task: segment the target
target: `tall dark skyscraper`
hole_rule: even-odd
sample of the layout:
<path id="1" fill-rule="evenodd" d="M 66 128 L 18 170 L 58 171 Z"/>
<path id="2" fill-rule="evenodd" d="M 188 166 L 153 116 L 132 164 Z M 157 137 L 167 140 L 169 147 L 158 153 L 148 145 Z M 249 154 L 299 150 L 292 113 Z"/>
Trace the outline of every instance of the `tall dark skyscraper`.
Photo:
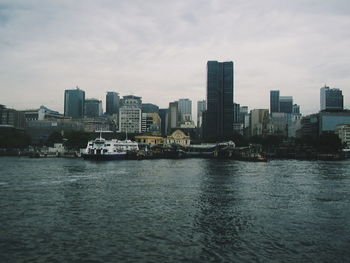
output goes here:
<path id="1" fill-rule="evenodd" d="M 119 113 L 120 101 L 119 94 L 115 92 L 107 92 L 106 99 L 106 112 L 108 115 L 112 115 L 118 113 Z"/>
<path id="2" fill-rule="evenodd" d="M 207 66 L 207 110 L 203 114 L 203 135 L 204 139 L 219 138 L 232 135 L 233 133 L 233 100 L 234 66 L 233 62 L 226 62 L 208 61 Z"/>
<path id="3" fill-rule="evenodd" d="M 270 113 L 279 112 L 280 112 L 280 91 L 278 90 L 271 90 L 270 93 Z"/>
<path id="4" fill-rule="evenodd" d="M 82 89 L 81 91 L 78 87 L 75 89 L 69 90 L 65 90 L 64 103 L 64 115 L 65 117 L 69 117 L 77 119 L 79 118 L 83 118 L 84 114 L 85 93 Z"/>

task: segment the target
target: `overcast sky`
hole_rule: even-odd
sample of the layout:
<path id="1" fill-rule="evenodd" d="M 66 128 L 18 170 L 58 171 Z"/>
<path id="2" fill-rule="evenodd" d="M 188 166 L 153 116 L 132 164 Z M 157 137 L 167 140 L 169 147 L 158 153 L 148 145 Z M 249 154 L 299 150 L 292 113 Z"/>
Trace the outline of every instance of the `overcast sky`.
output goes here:
<path id="1" fill-rule="evenodd" d="M 77 85 L 86 92 L 86 97 L 104 100 L 106 91 L 117 91 L 123 96 L 131 94 L 141 96 L 144 102 L 153 103 L 166 108 L 169 102 L 182 98 L 191 98 L 195 109 L 197 100 L 206 98 L 206 64 L 208 60 L 235 61 L 235 73 L 234 101 L 250 108 L 269 108 L 269 90 L 279 89 L 282 96 L 292 96 L 304 114 L 319 111 L 319 91 L 324 84 L 343 90 L 345 106 L 350 109 L 350 0 L 295 0 L 291 1 L 273 0 L 240 1 L 236 0 L 112 0 L 108 1 L 70 0 L 0 0 L 0 103 L 18 109 L 37 108 L 41 105 L 63 112 L 64 89 L 73 89 Z"/>

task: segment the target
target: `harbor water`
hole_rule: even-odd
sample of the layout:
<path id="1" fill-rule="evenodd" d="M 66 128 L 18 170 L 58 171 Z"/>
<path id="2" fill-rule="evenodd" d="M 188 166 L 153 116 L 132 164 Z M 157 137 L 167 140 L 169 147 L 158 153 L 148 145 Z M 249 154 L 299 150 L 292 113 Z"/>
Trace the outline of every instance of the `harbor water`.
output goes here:
<path id="1" fill-rule="evenodd" d="M 1 157 L 0 162 L 0 262 L 347 262 L 350 256 L 350 160 L 333 162 L 315 161 L 276 160 L 265 163 L 253 163 L 230 160 L 205 159 L 120 161 L 97 162 L 78 159 L 33 159 L 22 157 Z"/>

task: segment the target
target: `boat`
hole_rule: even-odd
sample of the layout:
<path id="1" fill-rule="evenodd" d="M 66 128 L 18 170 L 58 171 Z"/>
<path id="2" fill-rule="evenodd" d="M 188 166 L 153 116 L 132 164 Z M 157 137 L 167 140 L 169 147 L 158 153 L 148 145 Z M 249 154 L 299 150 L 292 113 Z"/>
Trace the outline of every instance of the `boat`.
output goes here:
<path id="1" fill-rule="evenodd" d="M 89 141 L 85 150 L 82 154 L 83 159 L 100 160 L 115 160 L 126 159 L 130 155 L 134 154 L 139 150 L 138 143 L 127 139 L 125 140 L 116 140 L 118 139 L 107 140 L 101 137 L 101 134 L 100 137 L 93 140 Z"/>

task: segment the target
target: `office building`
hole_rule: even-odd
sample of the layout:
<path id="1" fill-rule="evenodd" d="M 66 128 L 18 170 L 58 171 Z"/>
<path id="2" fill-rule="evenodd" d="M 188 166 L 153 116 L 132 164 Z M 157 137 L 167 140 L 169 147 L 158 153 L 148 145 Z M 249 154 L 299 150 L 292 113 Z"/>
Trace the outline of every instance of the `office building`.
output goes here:
<path id="1" fill-rule="evenodd" d="M 280 112 L 280 91 L 278 90 L 271 90 L 270 93 L 270 112 L 272 113 L 276 112 Z"/>
<path id="2" fill-rule="evenodd" d="M 162 136 L 165 136 L 167 133 L 168 127 L 167 129 L 168 125 L 168 113 L 169 109 L 159 109 L 159 115 L 161 119 L 161 132 Z"/>
<path id="3" fill-rule="evenodd" d="M 179 99 L 178 102 L 178 109 L 180 116 L 180 120 L 183 124 L 183 122 L 187 122 L 192 120 L 192 102 L 190 99 L 184 98 L 186 99 Z"/>
<path id="4" fill-rule="evenodd" d="M 120 105 L 120 98 L 118 93 L 114 92 L 107 92 L 106 97 L 106 114 L 110 115 L 117 114 L 118 114 Z"/>
<path id="5" fill-rule="evenodd" d="M 336 129 L 338 125 L 349 125 L 350 123 L 350 111 L 330 112 L 332 111 L 321 111 L 319 114 L 319 133 L 320 135 L 325 132 L 334 132 Z"/>
<path id="6" fill-rule="evenodd" d="M 141 129 L 142 117 L 141 108 L 142 102 L 141 97 L 134 96 L 132 95 L 127 95 L 129 96 L 124 96 L 121 100 L 121 106 L 119 110 L 119 132 L 136 133 L 141 133 Z"/>
<path id="7" fill-rule="evenodd" d="M 93 99 L 86 99 L 84 105 L 84 117 L 89 118 L 96 118 L 102 115 L 103 113 L 102 105 L 102 101 L 95 99 L 91 98 Z"/>
<path id="8" fill-rule="evenodd" d="M 75 119 L 83 118 L 84 114 L 84 112 L 85 92 L 77 87 L 76 89 L 69 90 L 65 90 L 64 97 L 64 115 L 65 117 L 69 117 Z"/>
<path id="9" fill-rule="evenodd" d="M 233 103 L 234 67 L 233 62 L 226 62 L 208 61 L 207 66 L 207 109 L 203 114 L 203 135 L 204 139 L 218 139 L 233 135 Z"/>
<path id="10" fill-rule="evenodd" d="M 61 114 L 58 112 L 50 109 L 44 106 L 40 106 L 40 108 L 39 109 L 25 110 L 23 111 L 25 118 L 26 121 L 39 120 L 56 119 L 60 119 L 64 118 L 63 114 Z"/>
<path id="11" fill-rule="evenodd" d="M 293 97 L 291 96 L 280 96 L 279 99 L 279 112 L 284 113 L 290 113 L 290 115 L 293 111 Z"/>
<path id="12" fill-rule="evenodd" d="M 176 100 L 175 102 L 171 102 L 169 103 L 168 118 L 168 127 L 167 134 L 170 134 L 172 130 L 178 127 L 179 127 L 180 120 L 180 116 L 178 108 L 178 103 Z"/>
<path id="13" fill-rule="evenodd" d="M 16 109 L 9 109 L 4 106 L 5 105 L 0 105 L 0 127 L 5 128 L 25 129 L 25 116 L 23 112 L 15 110 Z"/>
<path id="14" fill-rule="evenodd" d="M 144 132 L 155 134 L 160 134 L 161 124 L 161 119 L 158 113 L 142 113 L 142 117 L 141 130 L 144 134 Z"/>
<path id="15" fill-rule="evenodd" d="M 240 104 L 234 103 L 233 106 L 233 123 L 240 123 Z"/>
<path id="16" fill-rule="evenodd" d="M 250 131 L 251 136 L 254 136 L 265 135 L 273 132 L 273 125 L 271 124 L 270 126 L 269 117 L 269 110 L 267 109 L 252 109 L 250 115 Z"/>
<path id="17" fill-rule="evenodd" d="M 159 113 L 159 107 L 157 105 L 149 103 L 142 103 L 141 110 L 142 108 L 142 113 Z"/>
<path id="18" fill-rule="evenodd" d="M 320 93 L 320 105 L 321 111 L 341 111 L 344 109 L 343 106 L 343 98 L 342 91 L 339 89 L 330 89 L 329 87 L 325 86 L 321 88 Z"/>
<path id="19" fill-rule="evenodd" d="M 204 100 L 202 100 L 197 102 L 197 127 L 200 128 L 202 127 L 202 120 L 203 112 L 206 111 L 207 107 L 206 106 L 206 101 Z"/>

